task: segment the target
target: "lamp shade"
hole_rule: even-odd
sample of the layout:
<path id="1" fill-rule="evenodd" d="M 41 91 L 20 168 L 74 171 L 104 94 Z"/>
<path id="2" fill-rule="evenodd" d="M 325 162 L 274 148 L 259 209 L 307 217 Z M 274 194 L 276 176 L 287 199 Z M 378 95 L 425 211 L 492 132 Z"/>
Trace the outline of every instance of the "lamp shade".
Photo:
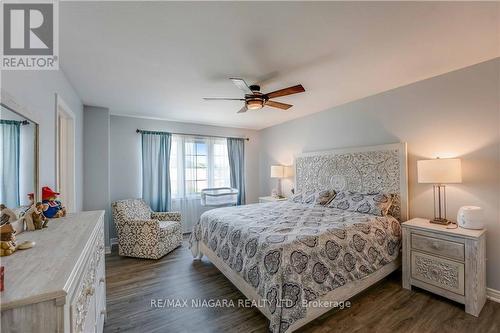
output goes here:
<path id="1" fill-rule="evenodd" d="M 284 178 L 289 178 L 293 176 L 294 174 L 294 170 L 292 166 L 284 166 Z"/>
<path id="2" fill-rule="evenodd" d="M 271 178 L 283 178 L 284 176 L 284 167 L 281 165 L 274 165 L 272 166 L 271 167 Z"/>
<path id="3" fill-rule="evenodd" d="M 436 184 L 457 183 L 462 183 L 461 164 L 461 159 L 437 159 L 427 160 L 421 160 L 417 161 L 418 183 L 432 183 Z"/>

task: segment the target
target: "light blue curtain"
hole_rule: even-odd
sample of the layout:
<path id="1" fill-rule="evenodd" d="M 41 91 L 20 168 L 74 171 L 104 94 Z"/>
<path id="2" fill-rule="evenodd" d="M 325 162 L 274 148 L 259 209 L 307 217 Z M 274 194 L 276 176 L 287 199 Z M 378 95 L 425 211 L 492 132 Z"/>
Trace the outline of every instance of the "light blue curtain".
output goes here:
<path id="1" fill-rule="evenodd" d="M 142 198 L 149 204 L 153 211 L 162 212 L 169 211 L 171 206 L 171 190 L 169 166 L 171 147 L 171 134 L 163 132 L 152 132 L 142 131 Z"/>
<path id="2" fill-rule="evenodd" d="M 235 188 L 239 190 L 238 201 L 237 205 L 244 205 L 246 200 L 245 195 L 245 180 L 244 157 L 244 139 L 236 138 L 227 138 L 227 142 L 228 154 L 230 170 L 230 177 L 231 187 Z"/>
<path id="3" fill-rule="evenodd" d="M 20 167 L 20 122 L 11 120 L 0 120 L 0 137 L 2 141 L 0 145 L 1 149 L 0 173 L 2 178 L 0 192 L 0 202 L 10 208 L 14 208 L 20 206 L 20 198 L 19 191 L 20 177 L 19 173 Z"/>

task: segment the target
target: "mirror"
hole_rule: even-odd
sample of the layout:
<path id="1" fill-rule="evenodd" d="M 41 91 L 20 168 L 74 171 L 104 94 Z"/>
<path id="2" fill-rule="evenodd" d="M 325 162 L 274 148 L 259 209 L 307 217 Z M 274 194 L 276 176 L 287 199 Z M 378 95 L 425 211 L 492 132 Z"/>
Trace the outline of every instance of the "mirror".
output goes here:
<path id="1" fill-rule="evenodd" d="M 25 117 L 12 108 L 2 103 L 0 113 L 0 172 L 2 179 L 0 190 L 0 203 L 9 208 L 14 209 L 25 206 L 30 206 L 33 202 L 39 200 L 38 189 L 38 124 L 32 120 Z"/>

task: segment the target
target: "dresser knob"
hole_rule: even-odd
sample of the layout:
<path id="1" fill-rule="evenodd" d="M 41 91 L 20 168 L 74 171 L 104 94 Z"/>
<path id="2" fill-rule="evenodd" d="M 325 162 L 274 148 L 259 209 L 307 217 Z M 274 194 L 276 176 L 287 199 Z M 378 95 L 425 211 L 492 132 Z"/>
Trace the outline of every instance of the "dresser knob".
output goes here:
<path id="1" fill-rule="evenodd" d="M 94 294 L 95 289 L 92 287 L 87 287 L 85 291 L 86 294 L 91 296 L 92 295 Z"/>
<path id="2" fill-rule="evenodd" d="M 99 279 L 99 283 L 104 283 L 105 282 L 105 278 L 103 277 Z"/>
<path id="3" fill-rule="evenodd" d="M 100 311 L 101 316 L 102 316 L 106 314 L 106 310 L 104 307 L 104 309 Z"/>
<path id="4" fill-rule="evenodd" d="M 434 242 L 431 247 L 436 250 L 438 250 L 440 247 L 438 243 Z"/>

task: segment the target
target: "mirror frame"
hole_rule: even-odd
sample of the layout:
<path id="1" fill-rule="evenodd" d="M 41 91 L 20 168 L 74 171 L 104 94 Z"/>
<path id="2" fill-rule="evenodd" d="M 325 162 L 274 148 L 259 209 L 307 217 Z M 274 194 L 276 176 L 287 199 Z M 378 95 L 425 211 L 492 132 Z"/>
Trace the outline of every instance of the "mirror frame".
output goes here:
<path id="1" fill-rule="evenodd" d="M 1 93 L 0 106 L 4 107 L 10 111 L 20 116 L 25 118 L 34 124 L 35 131 L 34 135 L 35 137 L 34 148 L 35 146 L 34 157 L 34 203 L 41 201 L 40 175 L 39 168 L 40 170 L 39 151 L 39 141 L 40 143 L 39 134 L 40 130 L 39 129 L 40 125 L 38 120 L 27 108 L 22 106 L 14 100 L 15 99 L 2 88 Z"/>

